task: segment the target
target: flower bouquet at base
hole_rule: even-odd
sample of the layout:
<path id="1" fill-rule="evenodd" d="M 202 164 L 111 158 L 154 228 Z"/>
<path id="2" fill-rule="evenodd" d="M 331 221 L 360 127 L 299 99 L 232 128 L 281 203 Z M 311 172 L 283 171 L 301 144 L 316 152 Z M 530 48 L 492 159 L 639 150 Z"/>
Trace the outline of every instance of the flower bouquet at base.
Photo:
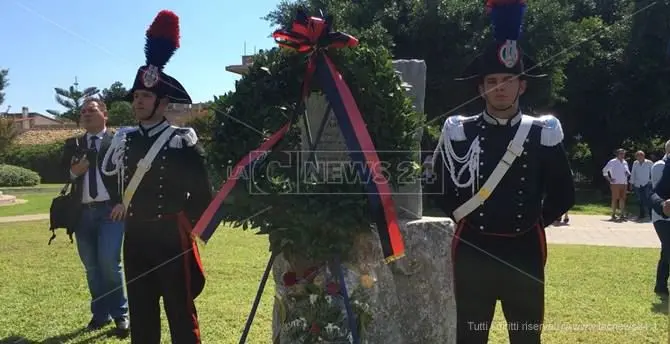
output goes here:
<path id="1" fill-rule="evenodd" d="M 340 281 L 339 273 L 334 273 L 328 265 L 313 267 L 301 273 L 290 271 L 284 273 L 281 284 L 276 285 L 276 298 L 278 302 L 281 322 L 281 344 L 297 343 L 306 344 L 318 343 L 329 344 L 347 344 L 354 343 L 354 335 L 351 329 L 344 297 L 345 289 Z M 367 273 L 357 271 L 345 266 L 341 266 L 351 311 L 355 319 L 356 332 L 360 339 L 360 343 L 365 343 L 365 331 L 372 318 L 371 307 L 369 303 L 371 290 L 375 282 L 375 277 Z"/>

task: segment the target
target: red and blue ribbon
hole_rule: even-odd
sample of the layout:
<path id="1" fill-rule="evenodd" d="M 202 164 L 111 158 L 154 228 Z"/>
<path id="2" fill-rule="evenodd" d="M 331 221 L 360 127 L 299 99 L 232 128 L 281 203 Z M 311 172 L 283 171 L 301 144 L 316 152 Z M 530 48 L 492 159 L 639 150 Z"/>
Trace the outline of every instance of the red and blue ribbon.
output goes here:
<path id="1" fill-rule="evenodd" d="M 351 157 L 359 175 L 366 182 L 366 189 L 371 210 L 378 230 L 384 257 L 387 263 L 404 256 L 404 245 L 398 222 L 397 213 L 389 184 L 382 172 L 378 155 L 357 105 L 347 84 L 325 51 L 330 48 L 354 47 L 358 45 L 358 39 L 344 33 L 331 31 L 331 20 L 308 16 L 300 10 L 290 30 L 278 30 L 273 33 L 275 40 L 281 47 L 293 49 L 300 53 L 309 54 L 308 65 L 303 83 L 302 102 L 309 96 L 312 77 L 316 77 L 337 119 Z M 257 149 L 251 152 L 236 165 L 233 172 L 195 226 L 193 233 L 206 243 L 223 219 L 223 202 L 247 167 L 273 149 L 290 128 L 290 121 Z"/>

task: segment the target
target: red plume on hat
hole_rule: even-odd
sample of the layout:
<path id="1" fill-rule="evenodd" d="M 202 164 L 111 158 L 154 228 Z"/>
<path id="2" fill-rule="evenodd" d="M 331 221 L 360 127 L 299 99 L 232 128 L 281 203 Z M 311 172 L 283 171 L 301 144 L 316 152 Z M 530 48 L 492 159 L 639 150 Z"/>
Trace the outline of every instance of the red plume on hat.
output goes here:
<path id="1" fill-rule="evenodd" d="M 163 10 L 158 13 L 153 22 L 146 32 L 145 55 L 147 65 L 152 65 L 162 70 L 163 68 L 179 47 L 180 32 L 179 23 L 179 18 L 174 12 L 167 10 Z"/>

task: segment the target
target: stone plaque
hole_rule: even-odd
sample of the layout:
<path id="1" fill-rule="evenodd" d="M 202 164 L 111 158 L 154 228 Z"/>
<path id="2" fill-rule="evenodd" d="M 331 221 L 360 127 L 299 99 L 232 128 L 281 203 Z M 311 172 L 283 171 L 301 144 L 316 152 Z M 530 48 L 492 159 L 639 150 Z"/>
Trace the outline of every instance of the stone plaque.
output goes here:
<path id="1" fill-rule="evenodd" d="M 402 85 L 405 91 L 412 101 L 414 110 L 420 113 L 424 112 L 425 89 L 426 79 L 426 63 L 422 60 L 393 60 L 393 65 L 402 80 Z M 399 186 L 398 190 L 394 191 L 394 200 L 400 217 L 411 219 L 421 219 L 423 210 L 422 203 L 422 188 L 420 178 L 415 180 L 407 182 Z M 413 155 L 413 161 L 420 165 L 422 164 L 420 150 Z M 414 138 L 420 145 L 423 133 L 421 129 L 414 133 Z"/>
<path id="2" fill-rule="evenodd" d="M 346 144 L 333 111 L 328 108 L 328 102 L 324 94 L 314 92 L 307 98 L 305 106 L 311 134 L 311 141 L 306 130 L 304 119 L 299 120 L 302 131 L 302 140 L 301 167 L 303 171 L 303 180 L 307 182 L 320 183 L 346 183 L 353 178 L 351 174 L 356 172 L 351 162 Z M 423 113 L 424 109 L 426 74 L 426 63 L 422 60 L 394 60 L 392 63 L 402 82 L 402 86 L 411 100 L 415 111 Z M 397 190 L 392 191 L 399 217 L 410 219 L 419 219 L 422 215 L 422 190 L 420 178 L 409 180 L 400 185 Z M 420 166 L 422 162 L 419 149 L 412 156 L 413 162 Z M 414 134 L 414 138 L 419 146 L 423 135 L 422 130 L 417 130 Z M 311 147 L 310 142 L 318 141 L 317 147 Z M 323 119 L 327 118 L 324 124 Z"/>
<path id="3" fill-rule="evenodd" d="M 308 134 L 304 120 L 301 119 L 300 124 L 302 131 L 302 140 L 301 165 L 308 174 L 303 176 L 307 180 L 311 180 L 317 183 L 333 183 L 344 182 L 343 171 L 352 167 L 348 149 L 333 110 L 329 108 L 325 95 L 314 92 L 307 98 L 305 106 L 311 134 L 311 138 Z M 312 147 L 316 141 L 316 146 Z"/>

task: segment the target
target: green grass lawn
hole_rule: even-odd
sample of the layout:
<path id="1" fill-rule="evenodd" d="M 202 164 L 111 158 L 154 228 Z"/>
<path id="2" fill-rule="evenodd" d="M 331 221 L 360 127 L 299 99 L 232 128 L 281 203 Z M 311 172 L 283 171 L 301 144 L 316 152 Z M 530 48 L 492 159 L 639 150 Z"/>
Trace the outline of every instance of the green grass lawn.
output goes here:
<path id="1" fill-rule="evenodd" d="M 668 339 L 668 326 L 667 305 L 661 306 L 652 294 L 653 278 L 659 250 L 571 246 L 550 246 L 547 276 L 546 324 L 553 327 L 544 334 L 544 342 L 554 344 L 666 343 Z M 82 265 L 78 259 L 75 246 L 62 234 L 50 247 L 46 245 L 49 235 L 46 221 L 0 225 L 0 275 L 3 279 L 0 288 L 0 343 L 113 343 L 130 342 L 108 337 L 105 330 L 93 333 L 83 333 L 79 330 L 89 321 L 89 299 Z M 205 291 L 196 302 L 201 322 L 204 343 L 237 343 L 249 311 L 268 256 L 266 237 L 234 229 L 221 229 L 202 251 L 203 261 L 209 278 Z M 254 344 L 270 343 L 273 283 L 269 282 L 247 343 Z M 490 343 L 509 343 L 501 326 L 502 315 L 499 308 L 494 323 Z M 164 339 L 168 338 L 167 322 L 163 320 Z M 608 325 L 620 327 L 608 330 L 602 327 Z"/>
<path id="2" fill-rule="evenodd" d="M 0 206 L 0 217 L 5 216 L 27 215 L 48 213 L 52 201 L 58 194 L 63 185 L 59 184 L 43 184 L 33 187 L 4 187 L 0 188 L 0 191 L 7 195 L 12 195 L 20 199 L 28 202 L 9 205 Z"/>

